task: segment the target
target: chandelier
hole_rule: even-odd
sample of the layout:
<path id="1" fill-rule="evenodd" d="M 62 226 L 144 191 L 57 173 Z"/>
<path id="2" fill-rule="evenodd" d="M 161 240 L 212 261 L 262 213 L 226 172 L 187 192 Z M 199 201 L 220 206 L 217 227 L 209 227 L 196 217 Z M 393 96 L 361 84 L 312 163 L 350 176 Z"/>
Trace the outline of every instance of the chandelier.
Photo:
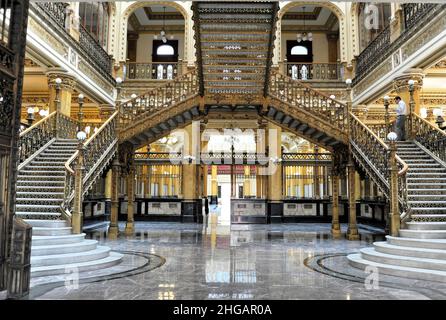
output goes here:
<path id="1" fill-rule="evenodd" d="M 167 43 L 167 36 L 165 30 L 165 24 L 166 8 L 167 7 L 163 6 L 163 26 L 161 30 L 159 35 L 155 35 L 154 38 L 155 39 L 161 38 L 161 39 L 163 43 Z M 174 36 L 171 36 L 171 40 L 173 37 Z"/>
<path id="2" fill-rule="evenodd" d="M 305 10 L 305 5 L 303 8 L 303 19 L 304 17 L 303 24 L 303 32 L 297 34 L 297 40 L 300 44 L 301 41 L 313 41 L 313 34 L 310 32 L 307 33 L 305 30 L 306 29 L 305 26 L 306 19 Z"/>

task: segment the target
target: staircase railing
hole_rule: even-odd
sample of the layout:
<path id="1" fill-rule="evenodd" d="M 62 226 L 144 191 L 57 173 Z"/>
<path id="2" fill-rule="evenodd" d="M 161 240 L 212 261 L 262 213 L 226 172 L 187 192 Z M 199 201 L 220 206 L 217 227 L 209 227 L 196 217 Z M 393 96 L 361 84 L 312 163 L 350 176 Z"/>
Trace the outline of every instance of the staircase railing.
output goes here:
<path id="1" fill-rule="evenodd" d="M 357 117 L 351 112 L 351 133 L 350 142 L 352 146 L 353 155 L 363 168 L 369 175 L 386 197 L 390 200 L 390 183 L 389 160 L 390 147 Z M 401 216 L 404 217 L 409 213 L 410 209 L 407 200 L 407 172 L 409 167 L 406 162 L 396 155 L 396 158 L 399 170 L 398 175 L 398 199 Z"/>
<path id="2" fill-rule="evenodd" d="M 120 114 L 120 125 L 124 127 L 142 118 L 145 113 L 149 114 L 168 108 L 193 96 L 197 95 L 199 87 L 198 76 L 196 70 L 193 70 L 163 84 L 133 99 L 123 102 L 118 106 Z"/>
<path id="3" fill-rule="evenodd" d="M 20 133 L 19 146 L 19 158 L 21 164 L 23 162 L 35 153 L 52 139 L 54 138 L 54 134 L 56 126 L 56 112 L 53 112 L 46 117 L 40 120 L 27 129 Z"/>
<path id="4" fill-rule="evenodd" d="M 417 141 L 445 163 L 446 161 L 446 133 L 431 123 L 412 112 L 412 131 L 415 136 L 415 140 Z"/>
<path id="5" fill-rule="evenodd" d="M 314 89 L 310 86 L 300 81 L 296 80 L 277 72 L 272 72 L 270 81 L 269 94 L 291 105 L 294 105 L 307 110 L 322 119 L 329 122 L 340 130 L 346 132 L 347 130 L 347 109 L 346 105 Z"/>
<path id="6" fill-rule="evenodd" d="M 117 135 L 117 129 L 119 113 L 115 112 L 90 138 L 83 143 L 83 163 L 85 172 L 82 183 L 82 196 L 86 194 L 107 167 L 115 155 L 117 151 L 118 140 Z M 65 177 L 64 200 L 61 206 L 62 213 L 66 219 L 70 220 L 73 203 L 75 196 L 75 165 L 79 159 L 79 149 L 73 155 L 65 164 Z"/>
<path id="7" fill-rule="evenodd" d="M 75 139 L 77 133 L 78 127 L 78 121 L 72 118 L 61 113 L 56 113 L 56 120 L 55 131 L 54 136 L 58 138 L 65 139 Z"/>

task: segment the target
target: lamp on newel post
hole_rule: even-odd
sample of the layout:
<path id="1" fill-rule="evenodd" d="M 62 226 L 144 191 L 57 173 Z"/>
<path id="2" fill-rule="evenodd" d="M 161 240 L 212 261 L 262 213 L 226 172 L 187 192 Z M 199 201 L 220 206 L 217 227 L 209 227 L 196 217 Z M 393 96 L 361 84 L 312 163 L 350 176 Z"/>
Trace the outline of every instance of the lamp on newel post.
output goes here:
<path id="1" fill-rule="evenodd" d="M 78 145 L 77 149 L 78 151 L 78 155 L 76 159 L 76 164 L 74 170 L 75 179 L 74 183 L 75 187 L 74 194 L 75 194 L 74 199 L 72 216 L 71 221 L 72 226 L 72 230 L 74 234 L 80 234 L 82 231 L 82 221 L 83 215 L 82 211 L 83 197 L 83 172 L 85 168 L 84 163 L 84 151 L 85 149 L 84 142 L 87 136 L 84 131 L 79 131 L 77 134 Z"/>
<path id="2" fill-rule="evenodd" d="M 385 137 L 386 135 L 386 138 L 390 131 L 389 128 L 390 123 L 389 116 L 389 112 L 390 98 L 387 94 L 385 97 L 384 95 L 384 99 L 385 117 Z"/>
<path id="3" fill-rule="evenodd" d="M 436 117 L 435 123 L 439 126 L 437 127 L 442 130 L 446 130 L 446 126 L 444 126 L 444 123 L 445 121 L 442 115 L 443 115 L 443 113 L 441 109 L 437 108 L 433 110 L 434 117 L 435 115 Z"/>
<path id="4" fill-rule="evenodd" d="M 400 214 L 399 210 L 398 189 L 398 168 L 396 156 L 396 145 L 397 135 L 395 132 L 391 132 L 387 135 L 387 139 L 389 142 L 390 149 L 389 156 L 389 163 L 390 189 L 390 230 L 391 236 L 398 236 L 400 228 Z"/>
<path id="5" fill-rule="evenodd" d="M 84 96 L 81 92 L 78 96 L 78 102 L 79 106 L 78 115 L 78 131 L 79 133 L 82 129 L 83 117 L 84 115 L 83 110 Z"/>
<path id="6" fill-rule="evenodd" d="M 408 81 L 410 97 L 409 106 L 409 126 L 408 126 L 410 131 L 409 134 L 409 138 L 412 139 L 414 138 L 414 134 L 415 134 L 413 126 L 413 117 L 412 115 L 415 109 L 414 91 L 415 87 L 415 80 L 412 80 L 412 79 Z"/>
<path id="7" fill-rule="evenodd" d="M 117 91 L 116 98 L 116 105 L 120 107 L 121 105 L 121 86 L 123 81 L 121 77 L 118 77 L 115 79 L 116 83 L 116 93 Z M 118 110 L 121 112 L 124 110 Z"/>
<path id="8" fill-rule="evenodd" d="M 31 127 L 35 119 L 34 114 L 34 107 L 29 107 L 27 110 L 27 115 L 28 115 L 27 119 L 29 127 Z"/>

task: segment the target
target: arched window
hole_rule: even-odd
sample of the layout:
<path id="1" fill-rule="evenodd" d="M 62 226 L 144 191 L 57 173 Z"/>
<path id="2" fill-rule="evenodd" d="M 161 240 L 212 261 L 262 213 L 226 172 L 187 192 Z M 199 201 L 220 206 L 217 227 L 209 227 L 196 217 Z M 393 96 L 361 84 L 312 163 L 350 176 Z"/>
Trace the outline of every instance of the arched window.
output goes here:
<path id="1" fill-rule="evenodd" d="M 164 66 L 160 64 L 159 66 L 158 64 L 157 71 L 157 79 L 163 79 L 164 70 Z"/>
<path id="2" fill-rule="evenodd" d="M 172 65 L 168 65 L 167 68 L 167 79 L 171 80 L 172 78 L 173 80 L 173 67 Z"/>
<path id="3" fill-rule="evenodd" d="M 79 2 L 79 16 L 81 27 L 83 27 L 94 39 L 98 41 L 103 48 L 107 47 L 108 32 L 110 11 L 109 4 L 105 2 Z"/>
<path id="4" fill-rule="evenodd" d="M 291 55 L 308 55 L 308 48 L 303 46 L 293 46 L 291 50 Z"/>
<path id="5" fill-rule="evenodd" d="M 165 44 L 167 45 L 162 45 L 157 48 L 156 54 L 159 55 L 170 55 L 168 56 L 174 55 L 174 48 L 170 45 Z"/>

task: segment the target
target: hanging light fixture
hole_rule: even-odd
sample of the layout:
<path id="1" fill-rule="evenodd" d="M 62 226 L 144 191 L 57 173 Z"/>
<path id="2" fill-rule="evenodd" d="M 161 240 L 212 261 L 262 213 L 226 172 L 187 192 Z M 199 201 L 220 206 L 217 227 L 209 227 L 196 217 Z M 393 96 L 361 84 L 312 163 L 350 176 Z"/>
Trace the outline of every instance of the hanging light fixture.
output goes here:
<path id="1" fill-rule="evenodd" d="M 167 43 L 167 39 L 165 29 L 165 20 L 166 8 L 167 7 L 163 6 L 163 27 L 160 33 L 161 38 L 163 43 Z"/>
<path id="2" fill-rule="evenodd" d="M 310 32 L 307 33 L 305 30 L 306 28 L 306 23 L 305 25 L 306 20 L 306 16 L 305 5 L 303 8 L 303 32 L 301 33 L 297 33 L 297 40 L 300 44 L 301 41 L 313 41 L 313 34 Z"/>

